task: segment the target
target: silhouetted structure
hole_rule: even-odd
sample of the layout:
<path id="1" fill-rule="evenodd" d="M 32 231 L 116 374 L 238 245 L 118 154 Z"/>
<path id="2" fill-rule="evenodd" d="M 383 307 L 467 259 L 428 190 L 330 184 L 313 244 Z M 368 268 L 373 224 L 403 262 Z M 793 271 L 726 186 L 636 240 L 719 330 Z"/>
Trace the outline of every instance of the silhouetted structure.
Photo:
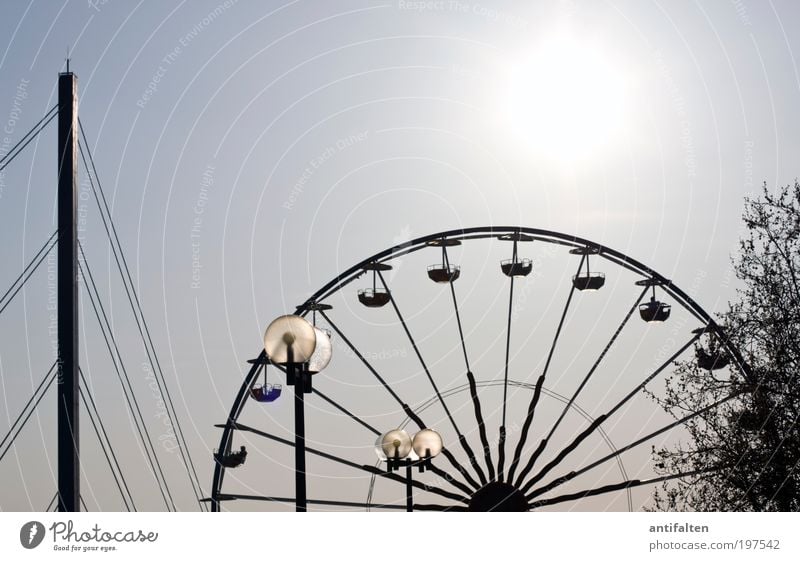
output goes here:
<path id="1" fill-rule="evenodd" d="M 429 278 L 437 283 L 448 283 L 453 282 L 459 278 L 461 273 L 461 268 L 457 265 L 452 265 L 449 261 L 447 251 L 447 247 L 457 246 L 462 243 L 457 240 L 449 240 L 444 238 L 440 240 L 433 240 L 427 243 L 433 247 L 441 247 L 442 255 L 442 259 L 440 264 L 434 264 L 427 267 L 427 273 Z"/>
<path id="2" fill-rule="evenodd" d="M 77 225 L 78 121 L 77 76 L 68 71 L 59 75 L 58 88 L 59 95 L 58 126 L 58 359 L 59 380 L 57 405 L 58 411 L 58 510 L 72 512 L 80 511 L 80 478 L 79 445 L 80 434 L 79 413 L 78 278 Z"/>
<path id="3" fill-rule="evenodd" d="M 387 289 L 377 287 L 377 275 L 379 271 L 387 271 L 392 269 L 391 265 L 380 263 L 368 263 L 363 266 L 363 271 L 371 271 L 373 284 L 371 288 L 362 289 L 358 291 L 358 299 L 364 305 L 371 308 L 384 307 L 390 300 L 390 295 Z"/>
<path id="4" fill-rule="evenodd" d="M 223 452 L 217 451 L 214 455 L 215 460 L 225 467 L 228 468 L 235 468 L 241 466 L 246 461 L 247 452 L 245 446 L 241 446 L 239 451 L 235 452 Z"/>
<path id="5" fill-rule="evenodd" d="M 341 456 L 341 451 L 329 452 L 305 445 L 304 435 L 296 434 L 294 441 L 238 421 L 265 355 L 259 354 L 234 401 L 227 423 L 216 426 L 224 429 L 220 449 L 240 430 L 307 453 L 333 463 L 405 486 L 408 509 L 450 511 L 525 511 L 607 493 L 628 492 L 631 488 L 693 475 L 687 472 L 675 472 L 648 479 L 628 479 L 620 458 L 624 452 L 653 442 L 658 436 L 693 419 L 683 415 L 619 448 L 609 440 L 602 425 L 697 342 L 701 332 L 695 332 L 651 371 L 640 374 L 640 382 L 604 412 L 592 417 L 576 405 L 580 395 L 636 311 L 645 322 L 662 322 L 669 317 L 672 305 L 656 299 L 656 286 L 681 306 L 687 315 L 700 323 L 703 332 L 711 330 L 720 335 L 721 351 L 730 359 L 727 366 L 749 376 L 747 364 L 708 314 L 687 295 L 667 279 L 628 256 L 591 241 L 546 230 L 516 227 L 484 227 L 444 232 L 426 236 L 384 250 L 343 271 L 296 308 L 299 316 L 316 313 L 404 412 L 407 422 L 426 429 L 422 414 L 432 403 L 440 406 L 454 435 L 452 448 L 442 447 L 441 455 L 454 471 L 426 461 L 424 469 L 438 476 L 433 485 L 397 475 L 392 468 L 417 464 L 389 458 L 389 470 Z M 463 416 L 455 418 L 446 399 L 455 388 L 442 392 L 400 306 L 383 273 L 392 269 L 391 261 L 430 248 L 441 251 L 441 263 L 428 267 L 428 277 L 449 289 L 464 362 L 464 370 L 478 431 L 462 432 Z M 510 281 L 503 380 L 477 381 L 472 369 L 454 282 L 462 271 L 451 263 L 448 249 L 470 240 L 491 240 L 513 241 L 512 259 L 501 262 L 501 271 Z M 519 258 L 518 243 L 535 241 L 569 248 L 571 254 L 581 257 L 568 285 L 569 291 L 541 373 L 534 384 L 523 384 L 509 378 L 514 310 L 514 282 L 533 271 L 532 260 Z M 639 278 L 634 284 L 643 287 L 572 395 L 561 396 L 544 386 L 575 292 L 596 290 L 604 286 L 606 275 L 589 269 L 589 256 L 614 265 Z M 372 288 L 358 290 L 358 301 L 370 308 L 381 308 L 389 304 L 397 322 L 387 322 L 402 330 L 432 391 L 430 400 L 413 408 L 399 395 L 395 381 L 385 378 L 336 321 L 330 299 L 366 273 L 372 273 Z M 213 511 L 220 510 L 221 501 L 240 499 L 279 502 L 294 502 L 298 505 L 323 504 L 353 507 L 396 509 L 400 505 L 372 503 L 371 492 L 366 502 L 305 498 L 305 472 L 296 467 L 297 486 L 304 494 L 290 497 L 222 493 L 224 464 L 216 463 L 211 498 Z M 509 384 L 529 389 L 531 396 L 514 451 L 506 471 L 506 420 Z M 478 387 L 490 383 L 503 386 L 502 416 L 497 444 L 489 442 Z M 566 483 L 611 461 L 618 461 L 623 481 L 568 493 L 557 493 Z M 542 396 L 557 397 L 564 407 L 538 445 L 528 452 L 528 437 Z M 590 463 L 566 471 L 562 468 L 579 445 L 593 434 L 601 435 L 610 449 L 609 453 Z M 553 436 L 569 410 L 580 411 L 589 425 L 551 455 L 546 452 L 554 442 Z M 331 406 L 354 423 L 380 437 L 382 433 L 361 416 L 315 387 L 312 396 Z M 445 499 L 435 504 L 413 504 L 409 498 L 413 487 Z M 474 451 L 466 435 L 478 433 L 481 443 L 482 460 Z M 732 397 L 726 396 L 708 407 L 719 407 Z M 467 461 L 462 461 L 454 452 L 460 446 Z M 641 302 L 652 291 L 650 302 Z M 287 368 L 287 380 L 293 379 Z M 496 445 L 497 457 L 491 452 Z"/>
<path id="6" fill-rule="evenodd" d="M 586 268 L 585 273 L 579 273 L 573 276 L 573 286 L 577 289 L 583 291 L 595 291 L 600 289 L 605 283 L 605 274 L 598 272 L 591 272 L 589 264 L 589 255 L 596 255 L 600 250 L 594 246 L 586 246 L 588 247 L 576 248 L 570 251 L 570 253 L 585 256 L 585 262 Z"/>

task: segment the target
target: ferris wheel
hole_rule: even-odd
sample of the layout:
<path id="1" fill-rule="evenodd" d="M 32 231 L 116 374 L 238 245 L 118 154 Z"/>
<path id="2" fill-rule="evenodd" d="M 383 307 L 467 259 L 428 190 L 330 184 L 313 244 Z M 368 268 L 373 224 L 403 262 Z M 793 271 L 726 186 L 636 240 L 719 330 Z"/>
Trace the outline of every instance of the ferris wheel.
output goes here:
<path id="1" fill-rule="evenodd" d="M 295 315 L 279 317 L 267 331 L 265 346 L 253 360 L 233 403 L 215 454 L 211 501 L 213 511 L 235 505 L 281 508 L 513 511 L 549 509 L 635 509 L 660 482 L 694 476 L 696 472 L 656 473 L 649 450 L 681 440 L 681 425 L 734 399 L 736 392 L 680 418 L 668 416 L 654 398 L 679 361 L 691 361 L 710 375 L 749 378 L 748 365 L 720 327 L 686 292 L 657 272 L 621 252 L 580 237 L 528 227 L 476 227 L 430 234 L 386 249 L 345 270 L 296 307 Z M 294 400 L 283 390 L 284 383 L 294 387 Z"/>

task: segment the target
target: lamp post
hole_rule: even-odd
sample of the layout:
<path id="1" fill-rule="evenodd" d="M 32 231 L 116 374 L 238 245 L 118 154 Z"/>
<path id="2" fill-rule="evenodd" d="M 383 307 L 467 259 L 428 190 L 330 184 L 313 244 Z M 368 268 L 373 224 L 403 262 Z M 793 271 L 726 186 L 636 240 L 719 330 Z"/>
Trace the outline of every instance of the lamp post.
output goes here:
<path id="1" fill-rule="evenodd" d="M 295 454 L 296 496 L 296 511 L 304 513 L 307 509 L 307 500 L 305 470 L 304 394 L 312 391 L 312 374 L 318 373 L 329 364 L 332 354 L 332 347 L 327 333 L 311 324 L 302 317 L 295 315 L 285 315 L 277 318 L 267 327 L 264 337 L 264 347 L 267 356 L 272 363 L 286 365 L 287 385 L 294 385 Z"/>
<path id="2" fill-rule="evenodd" d="M 431 460 L 441 452 L 443 446 L 441 437 L 438 432 L 427 428 L 421 430 L 411 438 L 405 430 L 399 429 L 392 430 L 381 435 L 376 442 L 375 450 L 379 458 L 387 462 L 387 469 L 390 473 L 404 466 L 406 470 L 406 500 L 407 512 L 413 512 L 413 489 L 412 468 L 416 466 L 421 473 L 431 467 Z"/>

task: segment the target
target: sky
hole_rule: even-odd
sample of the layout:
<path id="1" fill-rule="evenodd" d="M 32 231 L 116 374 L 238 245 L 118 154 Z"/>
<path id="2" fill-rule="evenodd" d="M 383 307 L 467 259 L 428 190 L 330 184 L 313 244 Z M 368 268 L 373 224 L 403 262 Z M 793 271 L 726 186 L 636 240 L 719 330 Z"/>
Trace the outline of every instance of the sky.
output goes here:
<path id="1" fill-rule="evenodd" d="M 721 313 L 737 295 L 731 260 L 737 251 L 744 197 L 795 181 L 800 140 L 800 79 L 795 58 L 800 7 L 788 1 L 565 1 L 531 2 L 454 1 L 124 2 L 113 0 L 4 2 L 0 10 L 0 148 L 3 154 L 56 103 L 57 77 L 68 55 L 79 84 L 80 116 L 204 492 L 210 489 L 213 449 L 250 359 L 259 354 L 264 328 L 342 271 L 373 253 L 422 235 L 470 226 L 521 225 L 581 236 L 625 253 L 673 280 L 710 313 Z M 81 239 L 179 510 L 197 509 L 164 414 L 84 170 L 80 187 Z M 0 175 L 0 284 L 9 285 L 55 229 L 56 136 L 53 123 Z M 0 432 L 5 433 L 55 358 L 51 297 L 56 261 L 52 257 L 0 317 Z M 511 250 L 500 241 L 469 243 L 452 251 L 451 260 L 464 267 L 457 285 L 477 379 L 502 380 L 509 284 L 497 265 Z M 536 381 L 577 261 L 562 249 L 536 242 L 519 250 L 535 261 L 537 273 L 517 284 L 509 377 L 524 384 Z M 433 249 L 398 261 L 388 280 L 441 389 L 455 389 L 466 383 L 449 293 L 425 278 L 425 267 L 441 258 Z M 607 274 L 607 287 L 582 300 L 568 320 L 547 388 L 569 396 L 638 295 L 633 276 L 599 259 L 591 264 Z M 82 291 L 81 363 L 141 510 L 163 510 L 93 312 Z M 354 291 L 370 280 L 363 278 L 333 297 L 333 317 L 416 407 L 434 394 L 392 310 L 359 308 Z M 676 308 L 669 324 L 651 328 L 634 317 L 577 403 L 590 415 L 598 415 L 696 327 Z M 55 491 L 55 397 L 48 393 L 0 468 L 3 510 L 44 510 Z M 383 431 L 400 425 L 405 417 L 335 335 L 333 361 L 315 385 Z M 241 434 L 234 443 L 249 449 L 248 463 L 230 474 L 225 484 L 242 493 L 292 496 L 292 451 Z M 360 463 L 374 463 L 373 435 L 316 400 L 308 413 L 310 441 Z M 89 425 L 84 421 L 85 501 L 92 510 L 124 508 Z M 363 501 L 371 478 L 315 458 L 309 460 L 311 494 Z M 618 447 L 668 417 L 643 395 L 607 431 Z M 273 408 L 248 402 L 242 418 L 274 434 L 291 434 L 291 401 L 288 389 Z M 475 448 L 479 446 L 470 402 L 463 391 L 447 399 Z M 625 496 L 570 503 L 566 508 L 626 510 Z M 425 421 L 442 432 L 446 444 L 455 439 L 443 410 L 434 403 Z M 496 385 L 482 389 L 484 408 L 496 423 L 502 405 Z M 633 454 L 624 469 L 646 478 L 653 471 L 646 451 Z M 378 481 L 375 497 L 402 504 L 402 487 Z M 530 393 L 515 385 L 509 415 L 519 420 Z M 604 451 L 599 439 L 576 452 L 572 468 Z M 533 431 L 544 431 L 559 411 L 553 396 Z M 570 413 L 560 434 L 563 443 L 580 430 L 580 415 Z M 618 481 L 621 474 L 611 469 L 582 481 L 589 485 Z M 651 487 L 633 494 L 633 509 L 648 504 Z M 231 509 L 265 508 L 239 501 Z M 663 444 L 681 441 L 676 431 Z"/>

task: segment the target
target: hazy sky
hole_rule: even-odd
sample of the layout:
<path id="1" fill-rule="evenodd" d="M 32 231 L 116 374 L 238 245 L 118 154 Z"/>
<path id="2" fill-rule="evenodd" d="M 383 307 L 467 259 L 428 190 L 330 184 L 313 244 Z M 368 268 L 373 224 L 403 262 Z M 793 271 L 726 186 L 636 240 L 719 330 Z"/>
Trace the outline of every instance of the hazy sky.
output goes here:
<path id="1" fill-rule="evenodd" d="M 57 79 L 68 49 L 79 83 L 80 113 L 205 492 L 209 493 L 213 449 L 248 360 L 259 352 L 264 327 L 351 264 L 409 238 L 457 227 L 518 224 L 576 234 L 625 252 L 674 280 L 710 312 L 721 312 L 736 294 L 729 261 L 736 250 L 743 198 L 765 183 L 770 187 L 794 181 L 800 147 L 800 80 L 795 59 L 800 7 L 793 1 L 570 1 L 534 2 L 457 1 L 125 2 L 117 0 L 49 2 L 4 2 L 0 8 L 0 153 L 14 143 L 55 103 Z M 55 227 L 56 137 L 52 124 L 0 177 L 0 285 L 9 285 Z M 180 509 L 197 508 L 149 384 L 145 358 L 88 185 L 82 184 L 82 240 Z M 54 359 L 48 293 L 56 266 L 53 258 L 0 318 L 1 432 L 5 432 Z M 510 254 L 510 246 L 480 242 L 454 251 L 452 259 L 465 267 L 458 285 L 478 379 L 501 379 L 508 286 L 496 263 Z M 535 244 L 519 251 L 540 259 L 537 274 L 520 284 L 514 325 L 512 379 L 533 382 L 538 375 L 576 263 L 566 252 Z M 424 269 L 440 257 L 432 250 L 408 258 L 391 275 L 395 293 L 443 389 L 465 383 L 448 292 L 425 279 Z M 93 314 L 83 292 L 82 362 L 142 510 L 164 508 L 149 477 Z M 563 367 L 557 366 L 550 389 L 569 395 L 638 294 L 632 278 L 598 261 L 610 281 L 567 325 Z M 41 403 L 14 451 L 0 465 L 3 510 L 43 510 L 55 491 L 54 392 Z M 354 292 L 364 279 L 344 290 L 333 313 L 417 406 L 432 395 L 430 386 L 390 309 L 359 309 Z M 577 401 L 592 415 L 643 377 L 663 349 L 676 348 L 694 327 L 677 312 L 658 332 L 634 318 L 595 387 Z M 336 339 L 336 356 L 317 386 L 385 431 L 402 422 L 404 416 Z M 247 438 L 251 457 L 227 482 L 241 491 L 290 497 L 291 452 Z M 373 435 L 315 402 L 309 415 L 310 439 L 360 463 L 373 463 Z M 361 501 L 366 495 L 369 477 L 310 459 L 312 495 Z M 84 457 L 90 481 L 83 490 L 89 508 L 123 508 L 86 418 Z M 289 395 L 269 407 L 249 403 L 244 414 L 255 425 L 284 435 L 292 427 Z M 663 416 L 645 398 L 608 432 L 618 446 Z M 451 400 L 477 449 L 471 406 L 462 392 Z M 451 438 L 444 413 L 433 406 L 425 420 Z M 402 501 L 402 487 L 376 486 L 382 501 Z M 626 508 L 624 501 L 606 499 L 567 508 Z M 627 471 L 648 476 L 647 453 L 635 456 Z M 487 388 L 484 407 L 497 416 L 499 393 Z M 584 483 L 619 481 L 619 473 L 610 471 Z M 530 394 L 515 389 L 520 414 Z M 559 440 L 565 443 L 580 424 L 575 419 Z M 634 509 L 647 501 L 648 489 L 635 495 Z M 644 368 L 628 368 L 635 357 Z"/>

